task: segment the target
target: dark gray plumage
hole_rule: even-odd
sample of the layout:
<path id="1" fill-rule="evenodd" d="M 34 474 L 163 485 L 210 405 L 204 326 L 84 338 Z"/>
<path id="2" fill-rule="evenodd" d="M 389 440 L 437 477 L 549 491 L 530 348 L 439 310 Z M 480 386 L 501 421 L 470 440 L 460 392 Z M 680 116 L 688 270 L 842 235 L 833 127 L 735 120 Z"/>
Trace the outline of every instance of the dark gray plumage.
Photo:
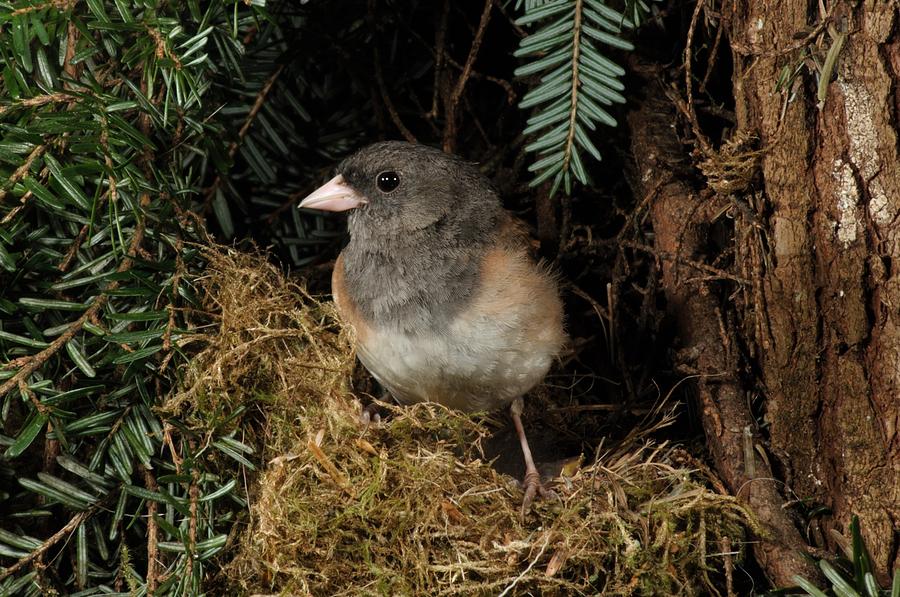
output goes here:
<path id="1" fill-rule="evenodd" d="M 348 222 L 350 241 L 342 254 L 348 295 L 353 297 L 363 315 L 371 319 L 388 319 L 408 331 L 446 324 L 470 299 L 475 288 L 485 247 L 494 241 L 493 231 L 499 227 L 505 215 L 492 185 L 473 165 L 429 147 L 396 142 L 384 142 L 369 146 L 343 161 L 337 170 L 352 187 L 371 200 L 368 204 L 351 212 Z M 401 179 L 401 185 L 391 193 L 381 193 L 375 186 L 375 176 L 384 171 L 395 171 Z"/>

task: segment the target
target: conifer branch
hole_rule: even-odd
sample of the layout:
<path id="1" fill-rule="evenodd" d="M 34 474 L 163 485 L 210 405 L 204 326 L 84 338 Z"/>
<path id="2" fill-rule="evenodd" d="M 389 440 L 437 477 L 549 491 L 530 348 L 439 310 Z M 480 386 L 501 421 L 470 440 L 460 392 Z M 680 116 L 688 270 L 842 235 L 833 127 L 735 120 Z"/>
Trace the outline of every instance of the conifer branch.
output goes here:
<path id="1" fill-rule="evenodd" d="M 106 304 L 111 293 L 119 287 L 120 283 L 114 280 L 107 286 L 106 291 L 97 297 L 88 309 L 45 349 L 38 353 L 25 358 L 21 361 L 14 364 L 20 367 L 16 374 L 0 385 L 0 397 L 4 396 L 21 382 L 25 381 L 33 373 L 57 353 L 84 327 L 85 323 L 95 317 Z M 144 236 L 144 220 L 140 219 L 135 229 L 127 255 L 116 271 L 120 273 L 127 272 L 131 267 Z"/>
<path id="2" fill-rule="evenodd" d="M 21 558 L 13 565 L 0 571 L 0 581 L 4 580 L 30 564 L 36 559 L 41 557 L 50 549 L 60 541 L 65 538 L 73 532 L 93 514 L 95 510 L 91 509 L 77 513 L 69 522 L 41 544 L 40 546 Z"/>
<path id="3" fill-rule="evenodd" d="M 526 147 L 526 151 L 536 153 L 536 160 L 528 169 L 536 175 L 531 184 L 536 185 L 552 179 L 551 195 L 562 185 L 570 194 L 573 178 L 586 185 L 590 180 L 581 155 L 588 152 L 596 161 L 602 157 L 591 137 L 598 123 L 616 127 L 616 119 L 602 107 L 624 102 L 622 78 L 625 71 L 599 51 L 597 43 L 623 50 L 632 50 L 632 45 L 621 37 L 620 27 L 631 27 L 632 23 L 621 14 L 610 8 L 601 0 L 552 0 L 548 2 L 526 2 L 525 14 L 515 22 L 521 26 L 541 25 L 523 40 L 514 55 L 530 59 L 514 73 L 521 77 L 540 76 L 538 83 L 522 98 L 520 108 L 533 110 L 524 133 L 534 139 Z"/>

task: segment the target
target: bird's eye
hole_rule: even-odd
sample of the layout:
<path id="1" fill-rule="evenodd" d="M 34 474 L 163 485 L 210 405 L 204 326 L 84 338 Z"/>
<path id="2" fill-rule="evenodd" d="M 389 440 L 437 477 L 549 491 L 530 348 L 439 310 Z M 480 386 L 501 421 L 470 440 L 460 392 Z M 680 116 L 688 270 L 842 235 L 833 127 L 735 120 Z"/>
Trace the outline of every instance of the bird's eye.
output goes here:
<path id="1" fill-rule="evenodd" d="M 376 185 L 379 190 L 384 193 L 389 193 L 395 190 L 400 185 L 400 178 L 396 171 L 385 171 L 378 174 L 376 178 Z"/>

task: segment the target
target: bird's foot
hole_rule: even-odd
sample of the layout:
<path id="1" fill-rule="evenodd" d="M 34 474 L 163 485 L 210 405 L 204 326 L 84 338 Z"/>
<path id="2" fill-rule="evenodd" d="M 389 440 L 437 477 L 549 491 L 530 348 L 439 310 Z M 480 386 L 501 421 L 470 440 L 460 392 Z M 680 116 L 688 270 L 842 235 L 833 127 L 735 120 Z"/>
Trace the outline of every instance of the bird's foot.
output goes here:
<path id="1" fill-rule="evenodd" d="M 380 425 L 381 421 L 381 415 L 377 403 L 373 402 L 363 406 L 360 411 L 359 421 L 364 428 L 368 428 L 370 424 L 374 424 L 376 427 Z"/>
<path id="2" fill-rule="evenodd" d="M 544 499 L 558 499 L 557 494 L 552 490 L 544 486 L 541 480 L 540 473 L 536 470 L 526 471 L 523 483 L 524 495 L 521 511 L 521 516 L 523 520 L 529 511 L 536 496 Z"/>
<path id="3" fill-rule="evenodd" d="M 389 414 L 389 411 L 376 401 L 374 401 L 361 407 L 359 419 L 360 423 L 366 430 L 371 424 L 376 427 L 380 426 L 383 418 Z"/>

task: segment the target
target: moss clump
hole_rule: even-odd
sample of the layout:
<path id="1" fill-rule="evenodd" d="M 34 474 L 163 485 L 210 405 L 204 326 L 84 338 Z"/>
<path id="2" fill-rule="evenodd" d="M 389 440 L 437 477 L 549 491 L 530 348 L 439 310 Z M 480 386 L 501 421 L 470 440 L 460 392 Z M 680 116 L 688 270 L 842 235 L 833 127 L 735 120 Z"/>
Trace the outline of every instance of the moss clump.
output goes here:
<path id="1" fill-rule="evenodd" d="M 220 319 L 218 329 L 201 339 L 206 344 L 187 376 L 184 390 L 170 406 L 202 417 L 244 405 L 261 413 L 247 435 L 257 438 L 266 464 L 249 485 L 250 523 L 235 529 L 233 555 L 224 572 L 230 593 L 274 593 L 290 595 L 425 595 L 568 594 L 665 595 L 718 593 L 732 549 L 739 551 L 752 518 L 732 497 L 716 492 L 706 474 L 686 466 L 680 450 L 648 441 L 646 430 L 636 431 L 609 451 L 599 449 L 592 462 L 555 485 L 561 500 L 538 502 L 524 522 L 519 515 L 521 493 L 510 479 L 496 472 L 483 457 L 479 445 L 488 432 L 484 423 L 429 403 L 395 410 L 383 425 L 363 429 L 359 423 L 359 404 L 348 388 L 353 362 L 350 337 L 340 327 L 330 304 L 321 302 L 287 281 L 261 258 L 231 252 L 210 254 L 211 274 L 204 282 L 210 310 Z"/>
<path id="2" fill-rule="evenodd" d="M 737 194 L 744 191 L 748 188 L 759 169 L 759 165 L 764 152 L 754 148 L 759 141 L 756 137 L 745 133 L 739 134 L 722 144 L 718 151 L 709 150 L 699 164 L 700 169 L 706 177 L 709 187 L 721 195 Z"/>
<path id="3" fill-rule="evenodd" d="M 241 420 L 234 412 L 256 406 L 267 408 L 256 399 L 271 396 L 296 396 L 302 400 L 309 400 L 328 390 L 335 390 L 347 381 L 354 365 L 350 338 L 337 322 L 334 306 L 331 302 L 320 302 L 307 293 L 304 286 L 289 281 L 261 255 L 241 252 L 211 245 L 202 252 L 207 264 L 206 275 L 197 280 L 206 313 L 200 314 L 208 323 L 193 322 L 196 332 L 182 340 L 181 347 L 198 350 L 184 376 L 180 390 L 160 409 L 168 413 L 181 412 L 198 429 L 209 429 L 211 419 L 226 419 L 234 424 Z"/>

